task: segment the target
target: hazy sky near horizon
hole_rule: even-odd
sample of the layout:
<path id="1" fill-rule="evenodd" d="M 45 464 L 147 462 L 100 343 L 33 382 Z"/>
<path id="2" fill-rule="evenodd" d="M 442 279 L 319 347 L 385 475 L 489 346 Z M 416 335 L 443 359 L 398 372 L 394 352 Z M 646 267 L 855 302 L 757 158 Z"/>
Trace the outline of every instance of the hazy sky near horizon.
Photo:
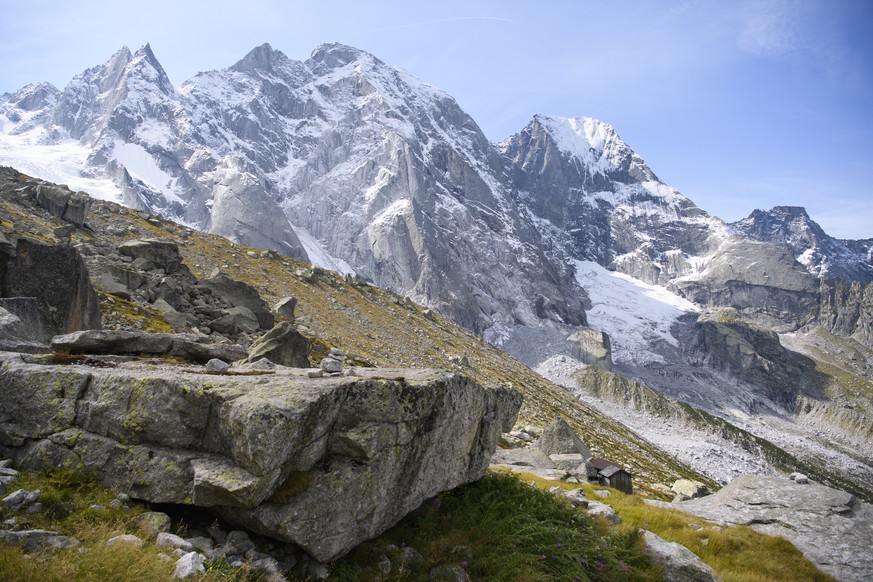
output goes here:
<path id="1" fill-rule="evenodd" d="M 873 0 L 647 0 L 505 1 L 382 2 L 249 0 L 245 2 L 162 0 L 131 3 L 106 0 L 0 2 L 0 93 L 11 92 L 30 82 L 48 81 L 61 88 L 84 69 L 104 62 L 123 45 L 135 50 L 148 42 L 176 87 L 200 71 L 226 68 L 265 41 L 291 58 L 303 61 L 319 43 L 340 42 L 362 49 L 453 95 L 491 140 L 498 141 L 522 129 L 535 114 L 594 117 L 610 123 L 662 180 L 678 189 L 705 210 L 730 222 L 747 216 L 754 208 L 801 204 L 831 235 L 847 238 L 873 238 L 873 20 Z"/>

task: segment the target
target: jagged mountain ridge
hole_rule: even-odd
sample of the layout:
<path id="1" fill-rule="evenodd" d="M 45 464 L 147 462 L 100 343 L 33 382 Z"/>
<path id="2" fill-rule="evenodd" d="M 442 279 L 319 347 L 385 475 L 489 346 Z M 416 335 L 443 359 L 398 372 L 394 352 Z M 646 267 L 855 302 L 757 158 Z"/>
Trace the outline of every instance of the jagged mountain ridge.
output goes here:
<path id="1" fill-rule="evenodd" d="M 497 322 L 530 324 L 540 319 L 579 321 L 579 304 L 562 310 L 567 297 L 579 293 L 559 255 L 594 261 L 651 283 L 664 284 L 695 269 L 694 257 L 711 255 L 732 230 L 662 182 L 607 124 L 594 120 L 536 116 L 525 129 L 494 147 L 451 97 L 364 52 L 339 44 L 318 46 L 307 61 L 295 61 L 263 44 L 228 69 L 199 74 L 175 89 L 148 44 L 133 54 L 124 47 L 102 65 L 86 70 L 61 91 L 43 83 L 3 97 L 2 111 L 13 126 L 8 132 L 22 134 L 42 127 L 42 143 L 72 138 L 88 146 L 90 171 L 110 177 L 120 187 L 125 202 L 237 240 L 301 257 L 318 244 L 301 244 L 295 232 L 314 238 L 339 270 L 352 270 L 428 305 L 458 311 L 460 281 L 444 287 L 438 282 L 459 260 L 445 244 L 416 245 L 408 227 L 426 233 L 425 216 L 441 227 L 458 218 L 456 201 L 489 240 L 508 234 L 508 244 L 490 258 L 508 260 L 521 252 L 523 262 L 541 266 L 532 273 L 553 286 L 524 309 L 510 309 L 510 317 L 491 317 L 502 307 L 469 298 L 489 294 L 497 280 L 482 281 L 461 293 L 469 304 L 454 317 L 479 331 Z M 870 244 L 845 242 L 856 267 L 840 267 L 848 253 L 833 252 L 835 239 L 815 233 L 825 244 L 797 244 L 803 237 L 764 238 L 762 230 L 746 224 L 753 217 L 730 226 L 744 236 L 788 246 L 814 274 L 862 276 L 873 268 L 857 259 Z M 401 246 L 383 243 L 387 234 L 406 239 Z M 454 228 L 454 241 L 463 240 L 467 230 Z M 541 249 L 555 243 L 561 248 L 545 256 Z M 415 260 L 432 250 L 429 262 Z M 512 270 L 532 270 L 522 263 Z"/>
<path id="2" fill-rule="evenodd" d="M 731 228 L 749 238 L 765 242 L 769 242 L 789 248 L 795 257 L 815 276 L 865 282 L 873 281 L 873 239 L 859 240 L 845 240 L 837 239 L 825 233 L 821 226 L 811 219 L 804 208 L 792 206 L 777 206 L 768 211 L 755 210 L 746 219 L 730 224 Z"/>
<path id="3" fill-rule="evenodd" d="M 443 310 L 468 327 L 481 331 L 497 323 L 534 325 L 542 319 L 584 325 L 585 298 L 557 248 L 548 251 L 526 210 L 515 201 L 499 153 L 451 97 L 357 49 L 336 44 L 320 46 L 306 62 L 293 61 L 265 44 L 228 69 L 199 74 L 175 91 L 148 46 L 134 53 L 121 50 L 106 64 L 79 75 L 61 94 L 43 126 L 45 140 L 76 139 L 90 149 L 89 168 L 113 179 L 122 191 L 124 202 L 230 238 L 303 258 L 306 246 L 343 270 L 354 271 L 376 283 Z M 15 126 L 11 133 L 33 131 L 32 126 Z"/>
<path id="4" fill-rule="evenodd" d="M 627 273 L 649 283 L 664 283 L 691 270 L 689 257 L 711 254 L 728 234 L 723 221 L 708 215 L 682 194 L 660 181 L 639 155 L 625 144 L 611 125 L 591 118 L 563 118 L 537 115 L 523 130 L 500 143 L 500 149 L 513 163 L 513 178 L 532 212 L 566 237 L 570 255 L 575 259 L 592 261 Z"/>

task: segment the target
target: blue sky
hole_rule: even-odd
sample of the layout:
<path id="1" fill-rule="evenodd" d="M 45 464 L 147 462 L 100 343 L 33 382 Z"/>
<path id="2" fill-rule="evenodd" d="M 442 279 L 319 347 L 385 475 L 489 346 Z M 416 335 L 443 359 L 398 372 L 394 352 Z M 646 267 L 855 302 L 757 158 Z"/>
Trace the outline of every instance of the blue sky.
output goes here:
<path id="1" fill-rule="evenodd" d="M 452 94 L 492 140 L 498 141 L 521 129 L 535 113 L 595 117 L 611 123 L 663 181 L 677 188 L 704 209 L 729 221 L 742 218 L 755 208 L 801 204 L 832 235 L 849 238 L 873 238 L 873 27 L 873 0 L 581 0 L 573 2 L 526 1 L 358 2 L 251 0 L 244 2 L 145 1 L 0 1 L 0 94 L 34 81 L 48 81 L 62 88 L 74 75 L 103 62 L 124 44 L 134 50 L 148 41 L 176 86 L 200 71 L 228 67 L 263 41 L 301 61 L 321 42 L 342 42 L 365 50 Z"/>

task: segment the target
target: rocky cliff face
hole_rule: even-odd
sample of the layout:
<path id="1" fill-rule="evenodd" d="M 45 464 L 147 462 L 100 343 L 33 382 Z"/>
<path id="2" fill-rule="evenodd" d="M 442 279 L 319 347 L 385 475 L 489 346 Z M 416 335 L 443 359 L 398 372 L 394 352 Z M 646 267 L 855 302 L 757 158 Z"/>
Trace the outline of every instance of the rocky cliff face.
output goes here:
<path id="1" fill-rule="evenodd" d="M 868 550 L 870 536 L 873 531 L 873 506 L 860 501 L 847 493 L 813 483 L 800 483 L 781 477 L 765 477 L 749 475 L 737 479 L 716 494 L 676 504 L 676 508 L 720 523 L 732 525 L 747 525 L 755 530 L 787 539 L 822 570 L 840 580 L 859 582 L 868 579 L 873 560 Z"/>
<path id="2" fill-rule="evenodd" d="M 731 238 L 712 257 L 702 272 L 677 279 L 671 285 L 679 294 L 699 305 L 710 308 L 729 307 L 738 311 L 743 317 L 780 331 L 793 331 L 814 319 L 818 301 L 817 284 L 816 279 L 784 249 L 770 244 Z"/>
<path id="3" fill-rule="evenodd" d="M 613 127 L 595 119 L 536 116 L 523 130 L 500 144 L 501 151 L 512 163 L 513 180 L 528 208 L 545 223 L 545 230 L 566 241 L 568 252 L 573 258 L 592 261 L 627 273 L 648 283 L 664 283 L 691 270 L 690 257 L 710 254 L 726 234 L 725 225 L 717 219 L 709 216 L 677 191 L 661 182 L 638 155 L 621 140 Z"/>
<path id="4" fill-rule="evenodd" d="M 820 304 L 817 320 L 826 329 L 839 336 L 853 338 L 867 346 L 873 346 L 873 284 L 864 284 L 857 281 L 823 280 L 820 289 Z"/>

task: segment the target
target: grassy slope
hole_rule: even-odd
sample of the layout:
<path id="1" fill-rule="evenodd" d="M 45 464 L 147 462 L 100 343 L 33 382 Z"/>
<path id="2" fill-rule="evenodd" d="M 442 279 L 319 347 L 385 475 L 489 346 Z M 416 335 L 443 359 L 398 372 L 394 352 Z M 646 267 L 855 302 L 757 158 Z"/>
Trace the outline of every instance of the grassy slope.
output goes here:
<path id="1" fill-rule="evenodd" d="M 789 543 L 744 527 L 716 527 L 702 519 L 678 511 L 644 504 L 639 496 L 627 496 L 613 489 L 604 501 L 614 507 L 624 521 L 618 528 L 589 516 L 543 490 L 556 486 L 570 490 L 578 485 L 543 480 L 530 474 L 518 476 L 494 475 L 439 496 L 375 540 L 367 542 L 331 566 L 331 580 L 409 581 L 427 579 L 432 569 L 440 566 L 459 567 L 474 580 L 536 581 L 541 580 L 653 581 L 662 579 L 661 571 L 646 558 L 638 527 L 688 547 L 714 570 L 722 582 L 774 582 L 788 580 L 833 581 L 814 567 Z M 23 472 L 14 487 L 42 490 L 41 513 L 16 512 L 13 516 L 22 527 L 47 529 L 78 538 L 82 546 L 39 556 L 39 580 L 62 582 L 67 580 L 161 582 L 171 580 L 176 560 L 159 556 L 169 552 L 154 546 L 154 540 L 136 521 L 146 508 L 134 503 L 128 508 L 112 507 L 114 494 L 85 476 L 62 470 L 46 472 Z M 11 582 L 34 580 L 34 559 L 15 547 L 0 545 L 0 579 Z M 255 582 L 264 578 L 244 568 L 231 568 L 219 560 L 207 563 L 207 571 L 195 578 L 200 582 Z M 146 541 L 142 547 L 105 547 L 108 539 L 124 533 L 136 535 Z M 393 563 L 390 575 L 383 574 L 378 565 L 384 555 Z M 583 485 L 587 498 L 598 499 L 594 491 L 606 488 Z M 186 523 L 176 521 L 174 531 L 185 536 Z M 415 559 L 403 560 L 404 547 L 413 548 Z M 299 573 L 292 573 L 288 579 L 299 580 Z"/>
<path id="2" fill-rule="evenodd" d="M 606 488 L 587 484 L 583 485 L 588 499 L 596 499 L 612 506 L 623 520 L 619 531 L 634 531 L 639 528 L 648 530 L 668 541 L 679 543 L 692 551 L 711 567 L 722 582 L 777 582 L 798 580 L 827 582 L 835 579 L 821 572 L 790 543 L 780 538 L 760 533 L 746 526 L 721 527 L 678 510 L 648 505 L 638 496 L 625 494 L 613 489 L 609 489 L 610 496 L 602 500 L 593 493 Z M 533 475 L 521 473 L 522 478 L 544 489 L 556 486 L 569 489 L 579 486 L 544 480 Z"/>

